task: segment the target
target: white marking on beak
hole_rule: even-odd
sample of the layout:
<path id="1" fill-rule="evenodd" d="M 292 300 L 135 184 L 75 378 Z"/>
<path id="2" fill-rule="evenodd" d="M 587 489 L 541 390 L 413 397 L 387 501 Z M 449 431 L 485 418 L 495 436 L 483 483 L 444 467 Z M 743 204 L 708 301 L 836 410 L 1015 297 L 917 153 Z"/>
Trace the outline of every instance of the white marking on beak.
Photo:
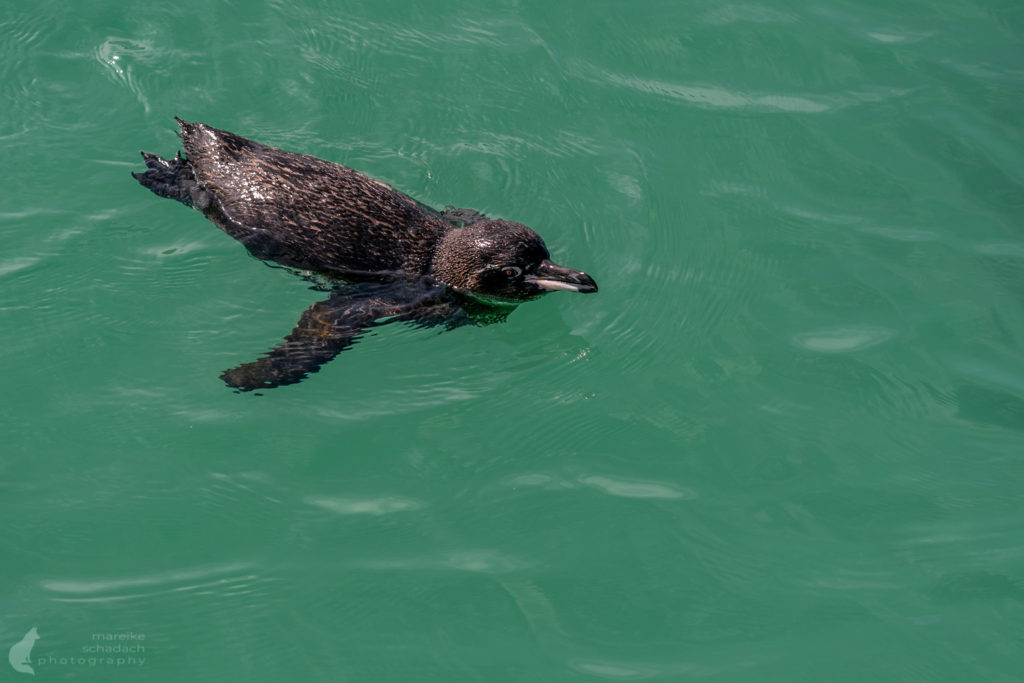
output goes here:
<path id="1" fill-rule="evenodd" d="M 580 292 L 580 285 L 556 280 L 529 277 L 524 279 L 547 291 L 565 291 Z"/>

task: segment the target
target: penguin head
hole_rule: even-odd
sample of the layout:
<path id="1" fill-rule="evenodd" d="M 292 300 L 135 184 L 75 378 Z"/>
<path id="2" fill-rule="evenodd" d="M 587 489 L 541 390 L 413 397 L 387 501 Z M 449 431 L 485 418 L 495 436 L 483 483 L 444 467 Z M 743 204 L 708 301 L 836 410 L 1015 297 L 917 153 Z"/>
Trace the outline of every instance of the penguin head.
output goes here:
<path id="1" fill-rule="evenodd" d="M 462 228 L 453 228 L 443 236 L 434 257 L 433 271 L 437 279 L 455 290 L 487 303 L 502 305 L 513 305 L 539 297 L 548 292 L 559 290 L 586 293 L 597 292 L 597 286 L 593 279 L 585 273 L 554 264 L 542 239 L 530 228 L 514 222 L 499 220 L 483 220 Z"/>

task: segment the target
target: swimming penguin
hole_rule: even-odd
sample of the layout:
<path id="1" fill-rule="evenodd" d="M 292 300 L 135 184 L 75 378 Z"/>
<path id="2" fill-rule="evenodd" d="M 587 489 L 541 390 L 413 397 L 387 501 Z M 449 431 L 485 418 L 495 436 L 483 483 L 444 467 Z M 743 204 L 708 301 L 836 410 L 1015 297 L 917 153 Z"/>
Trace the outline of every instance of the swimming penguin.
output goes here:
<path id="1" fill-rule="evenodd" d="M 469 208 L 437 211 L 353 169 L 311 156 L 285 151 L 200 123 L 186 122 L 176 117 L 186 155 L 168 159 L 142 152 L 147 170 L 131 175 L 157 195 L 174 199 L 203 212 L 213 223 L 246 246 L 254 257 L 328 278 L 330 297 L 309 307 L 286 339 L 260 359 L 223 372 L 221 379 L 241 392 L 297 383 L 351 345 L 372 327 L 395 321 L 450 329 L 466 324 L 485 324 L 502 320 L 519 304 L 555 290 L 589 293 L 598 291 L 595 281 L 585 273 L 554 264 L 541 237 L 523 224 L 489 218 Z"/>

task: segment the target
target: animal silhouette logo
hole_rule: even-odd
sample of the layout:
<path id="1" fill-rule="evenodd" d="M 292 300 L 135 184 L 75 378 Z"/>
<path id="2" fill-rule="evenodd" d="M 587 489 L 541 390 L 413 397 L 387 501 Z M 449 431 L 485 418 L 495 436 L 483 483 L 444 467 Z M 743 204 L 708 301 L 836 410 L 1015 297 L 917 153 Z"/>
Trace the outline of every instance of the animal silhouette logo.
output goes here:
<path id="1" fill-rule="evenodd" d="M 9 662 L 14 669 L 19 672 L 34 675 L 34 670 L 31 665 L 31 651 L 35 643 L 39 638 L 36 627 L 32 627 L 21 640 L 10 648 L 9 655 Z"/>

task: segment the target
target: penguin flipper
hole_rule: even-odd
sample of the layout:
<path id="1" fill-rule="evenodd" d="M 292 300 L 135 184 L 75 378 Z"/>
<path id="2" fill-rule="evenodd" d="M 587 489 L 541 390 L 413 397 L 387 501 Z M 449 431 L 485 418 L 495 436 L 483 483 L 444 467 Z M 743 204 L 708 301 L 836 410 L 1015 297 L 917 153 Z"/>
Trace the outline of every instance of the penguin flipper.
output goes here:
<path id="1" fill-rule="evenodd" d="M 272 388 L 300 382 L 343 351 L 351 347 L 373 327 L 395 321 L 406 322 L 425 327 L 452 324 L 460 319 L 461 308 L 448 300 L 442 287 L 420 283 L 366 283 L 333 291 L 328 299 L 315 303 L 307 309 L 289 335 L 262 358 L 225 371 L 219 376 L 226 384 L 241 392 Z"/>
<path id="2" fill-rule="evenodd" d="M 313 304 L 303 313 L 298 323 L 284 340 L 258 360 L 237 366 L 222 373 L 220 377 L 227 385 L 243 392 L 270 388 L 297 383 L 318 370 L 340 352 L 355 344 L 373 323 L 373 318 L 358 314 L 347 317 L 336 307 L 337 301 L 333 297 Z"/>

